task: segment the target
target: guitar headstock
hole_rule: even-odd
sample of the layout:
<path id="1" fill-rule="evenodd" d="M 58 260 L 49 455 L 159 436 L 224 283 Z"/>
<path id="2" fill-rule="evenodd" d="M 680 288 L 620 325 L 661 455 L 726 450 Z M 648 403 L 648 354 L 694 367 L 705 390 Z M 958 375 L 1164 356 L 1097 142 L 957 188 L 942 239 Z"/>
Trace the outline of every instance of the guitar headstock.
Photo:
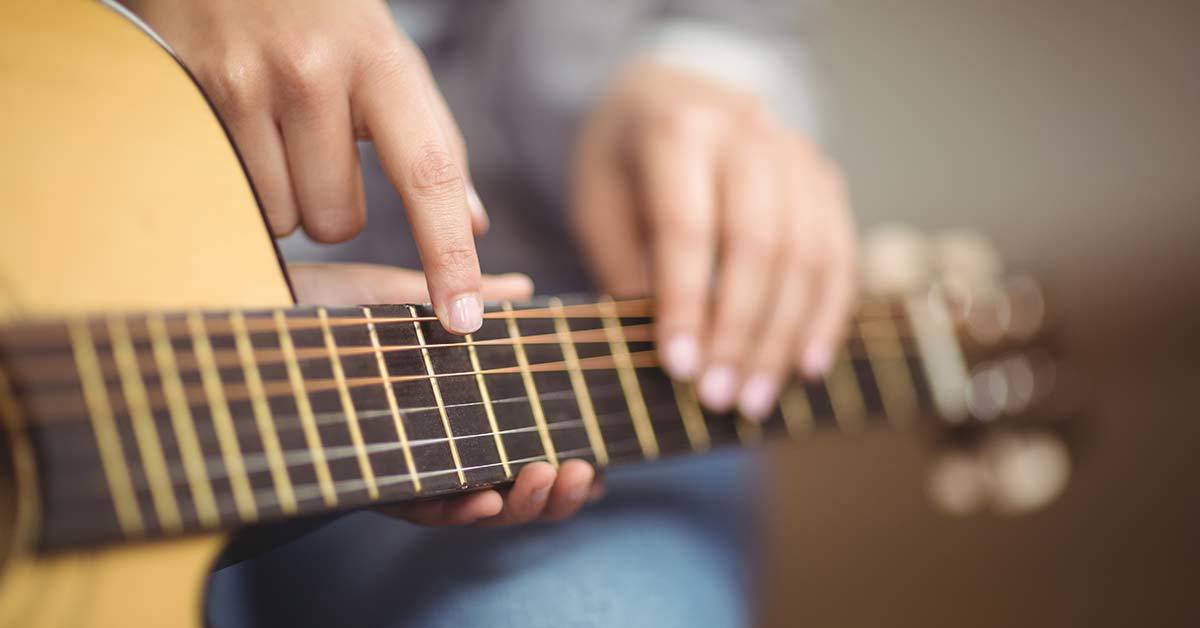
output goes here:
<path id="1" fill-rule="evenodd" d="M 1059 382 L 1059 367 L 1051 333 L 1047 326 L 1045 300 L 1040 286 L 1032 277 L 1025 275 L 1009 275 L 981 288 L 966 289 L 945 283 L 937 284 L 930 290 L 929 298 L 942 300 L 953 326 L 966 368 L 967 381 L 963 395 L 965 413 L 942 417 L 950 423 L 1031 420 L 1048 409 Z"/>
<path id="2" fill-rule="evenodd" d="M 863 254 L 864 292 L 877 296 L 900 296 L 908 302 L 915 339 L 926 363 L 938 421 L 937 440 L 943 447 L 931 474 L 930 491 L 935 502 L 946 511 L 962 514 L 984 509 L 1005 513 L 1029 512 L 1050 503 L 1065 487 L 1071 466 L 1063 427 L 1069 415 L 1061 395 L 1063 372 L 1048 319 L 1047 301 L 1041 285 L 1030 275 L 1007 273 L 999 254 L 989 241 L 973 232 L 953 231 L 929 237 L 904 226 L 886 225 L 865 237 Z"/>

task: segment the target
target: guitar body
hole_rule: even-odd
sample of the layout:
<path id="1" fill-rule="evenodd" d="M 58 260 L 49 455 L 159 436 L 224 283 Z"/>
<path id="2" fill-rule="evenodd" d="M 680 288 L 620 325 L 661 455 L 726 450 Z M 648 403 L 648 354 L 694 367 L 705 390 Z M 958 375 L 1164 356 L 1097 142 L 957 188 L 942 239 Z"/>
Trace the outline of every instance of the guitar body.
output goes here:
<path id="1" fill-rule="evenodd" d="M 0 323 L 31 316 L 70 315 L 78 312 L 159 308 L 280 306 L 293 303 L 287 283 L 246 175 L 211 108 L 178 63 L 141 30 L 114 11 L 98 3 L 79 0 L 0 3 L 0 163 Z M 58 626 L 124 627 L 200 625 L 205 577 L 223 541 L 216 535 L 43 557 L 32 553 L 31 530 L 38 512 L 35 478 L 18 442 L 14 448 L 15 486 L 5 486 L 5 564 L 0 580 L 0 626 L 35 628 Z"/>

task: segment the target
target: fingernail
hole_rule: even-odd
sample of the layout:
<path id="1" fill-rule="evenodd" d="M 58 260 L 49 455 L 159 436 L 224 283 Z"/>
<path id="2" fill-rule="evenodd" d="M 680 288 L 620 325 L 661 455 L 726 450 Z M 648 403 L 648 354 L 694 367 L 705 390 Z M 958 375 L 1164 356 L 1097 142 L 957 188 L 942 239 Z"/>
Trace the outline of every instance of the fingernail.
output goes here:
<path id="1" fill-rule="evenodd" d="M 699 382 L 698 393 L 701 401 L 708 407 L 719 412 L 725 412 L 732 408 L 737 386 L 737 378 L 733 368 L 723 365 L 719 365 L 708 368 Z"/>
<path id="2" fill-rule="evenodd" d="M 774 403 L 778 396 L 779 386 L 777 378 L 766 374 L 758 374 L 748 379 L 741 392 L 739 400 L 739 411 L 748 418 L 757 422 L 761 422 L 771 413 Z"/>
<path id="3" fill-rule="evenodd" d="M 823 376 L 829 371 L 832 360 L 832 353 L 825 345 L 817 344 L 809 347 L 806 351 L 803 358 L 803 369 L 806 376 L 810 378 L 817 378 Z"/>
<path id="4" fill-rule="evenodd" d="M 465 294 L 454 299 L 449 309 L 448 324 L 448 329 L 453 332 L 461 334 L 474 333 L 482 326 L 482 304 L 477 294 Z"/>
<path id="5" fill-rule="evenodd" d="M 482 202 L 473 184 L 467 185 L 467 200 L 471 211 L 476 218 L 482 222 L 485 231 L 490 227 L 490 219 Z"/>
<path id="6" fill-rule="evenodd" d="M 695 376 L 699 366 L 699 346 L 693 337 L 680 335 L 671 338 L 664 347 L 662 354 L 664 368 L 671 377 L 677 380 L 686 381 L 690 380 Z"/>
<path id="7" fill-rule="evenodd" d="M 543 488 L 535 489 L 531 494 L 531 499 L 533 503 L 539 505 L 547 501 L 551 487 L 548 486 Z"/>

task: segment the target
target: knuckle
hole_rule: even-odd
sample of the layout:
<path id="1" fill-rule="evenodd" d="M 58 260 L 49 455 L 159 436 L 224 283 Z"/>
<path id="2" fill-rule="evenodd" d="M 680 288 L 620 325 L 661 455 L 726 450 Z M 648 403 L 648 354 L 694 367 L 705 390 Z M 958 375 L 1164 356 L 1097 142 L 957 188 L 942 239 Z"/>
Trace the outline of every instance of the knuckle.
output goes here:
<path id="1" fill-rule="evenodd" d="M 478 265 L 476 251 L 470 246 L 444 246 L 438 250 L 436 254 L 435 265 L 442 273 L 451 275 L 457 278 L 464 278 L 477 273 Z"/>
<path id="2" fill-rule="evenodd" d="M 706 242 L 709 238 L 710 229 L 704 220 L 693 212 L 667 212 L 660 218 L 658 226 L 659 235 L 666 245 L 678 248 L 691 248 Z"/>
<path id="3" fill-rule="evenodd" d="M 693 138 L 711 132 L 719 123 L 719 115 L 713 108 L 703 105 L 685 105 L 659 110 L 650 116 L 650 131 L 662 139 L 670 141 L 675 141 Z"/>
<path id="4" fill-rule="evenodd" d="M 763 229 L 734 226 L 727 235 L 725 247 L 731 260 L 758 265 L 768 261 L 780 246 L 773 232 Z"/>
<path id="5" fill-rule="evenodd" d="M 327 50 L 314 44 L 299 51 L 284 55 L 274 62 L 280 88 L 287 99 L 301 103 L 312 103 L 320 100 L 329 89 L 334 77 L 333 63 Z"/>
<path id="6" fill-rule="evenodd" d="M 263 74 L 261 61 L 251 58 L 231 58 L 198 70 L 197 74 L 202 84 L 209 90 L 209 94 L 218 110 L 228 116 L 238 117 L 252 112 L 257 106 L 259 99 L 259 88 Z"/>
<path id="7" fill-rule="evenodd" d="M 409 183 L 414 190 L 425 198 L 431 200 L 447 200 L 465 193 L 463 176 L 459 167 L 451 155 L 444 147 L 432 145 L 423 146 L 410 168 Z"/>
<path id="8" fill-rule="evenodd" d="M 828 247 L 824 239 L 806 239 L 809 241 L 799 241 L 788 247 L 787 252 L 790 261 L 789 265 L 808 271 L 824 264 L 829 257 Z"/>

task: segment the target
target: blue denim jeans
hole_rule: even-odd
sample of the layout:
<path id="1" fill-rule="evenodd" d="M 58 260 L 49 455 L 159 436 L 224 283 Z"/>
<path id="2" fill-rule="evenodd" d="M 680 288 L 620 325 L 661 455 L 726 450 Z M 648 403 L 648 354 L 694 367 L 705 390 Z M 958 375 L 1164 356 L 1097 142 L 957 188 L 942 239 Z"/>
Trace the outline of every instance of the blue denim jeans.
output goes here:
<path id="1" fill-rule="evenodd" d="M 727 627 L 747 625 L 747 520 L 751 512 L 749 457 L 734 450 L 704 457 L 666 461 L 642 467 L 614 470 L 608 474 L 609 496 L 566 523 L 499 528 L 424 529 L 369 511 L 344 516 L 310 534 L 257 557 L 217 571 L 211 580 L 208 613 L 213 627 L 265 626 L 492 627 Z"/>

